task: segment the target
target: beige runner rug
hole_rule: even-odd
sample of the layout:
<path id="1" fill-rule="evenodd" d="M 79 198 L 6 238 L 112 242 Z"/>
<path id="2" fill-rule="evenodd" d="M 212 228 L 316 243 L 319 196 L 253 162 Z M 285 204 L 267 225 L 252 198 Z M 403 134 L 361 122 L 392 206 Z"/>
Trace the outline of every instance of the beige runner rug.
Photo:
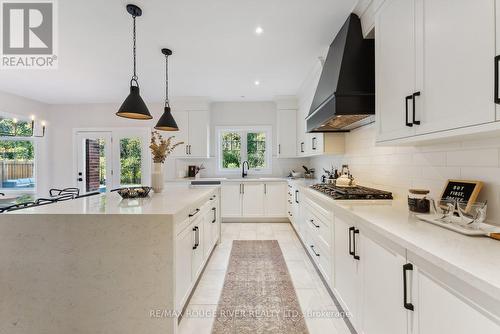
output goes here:
<path id="1" fill-rule="evenodd" d="M 253 240 L 249 241 L 235 240 L 233 244 L 228 267 L 222 292 L 219 302 L 212 332 L 214 334 L 245 334 L 249 333 L 256 334 L 265 333 L 282 334 L 307 334 L 308 332 L 292 281 L 277 240 Z"/>

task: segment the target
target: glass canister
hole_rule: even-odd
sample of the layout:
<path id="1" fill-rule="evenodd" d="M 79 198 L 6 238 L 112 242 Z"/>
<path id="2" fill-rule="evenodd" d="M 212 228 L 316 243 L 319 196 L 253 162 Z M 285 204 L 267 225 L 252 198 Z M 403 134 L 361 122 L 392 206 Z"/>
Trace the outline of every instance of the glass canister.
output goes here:
<path id="1" fill-rule="evenodd" d="M 409 189 L 408 200 L 408 204 L 410 212 L 419 213 L 430 213 L 430 200 L 426 197 L 430 192 L 429 190 L 419 189 Z"/>

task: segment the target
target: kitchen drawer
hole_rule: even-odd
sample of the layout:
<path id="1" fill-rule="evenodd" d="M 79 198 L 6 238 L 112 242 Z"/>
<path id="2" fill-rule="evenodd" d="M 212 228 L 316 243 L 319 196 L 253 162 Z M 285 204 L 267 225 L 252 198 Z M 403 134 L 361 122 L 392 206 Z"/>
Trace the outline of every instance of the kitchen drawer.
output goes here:
<path id="1" fill-rule="evenodd" d="M 309 242 L 308 249 L 314 261 L 328 283 L 331 281 L 331 274 L 332 264 L 330 252 L 324 249 L 322 245 L 314 242 L 314 238 L 312 238 L 312 242 Z"/>
<path id="2" fill-rule="evenodd" d="M 333 211 L 330 209 L 323 206 L 319 204 L 307 197 L 306 198 L 305 196 L 304 201 L 310 208 L 313 213 L 319 218 L 324 220 L 325 221 L 329 222 L 333 221 Z"/>
<path id="3" fill-rule="evenodd" d="M 331 249 L 332 243 L 332 224 L 328 221 L 322 216 L 316 215 L 310 207 L 306 206 L 305 222 L 308 227 L 308 231 L 314 238 L 316 243 L 322 243 L 324 248 L 328 251 Z"/>

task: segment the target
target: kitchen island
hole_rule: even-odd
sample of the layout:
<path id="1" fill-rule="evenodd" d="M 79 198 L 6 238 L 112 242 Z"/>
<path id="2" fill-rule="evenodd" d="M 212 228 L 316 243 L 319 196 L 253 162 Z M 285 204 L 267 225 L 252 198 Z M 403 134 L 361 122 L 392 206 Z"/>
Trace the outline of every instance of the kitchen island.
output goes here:
<path id="1" fill-rule="evenodd" d="M 21 210 L 0 216 L 0 333 L 49 333 L 53 334 L 84 333 L 176 333 L 177 319 L 220 236 L 220 192 L 218 187 L 191 188 L 186 185 L 169 186 L 163 194 L 152 194 L 149 198 L 122 200 L 117 193 L 105 194 Z"/>

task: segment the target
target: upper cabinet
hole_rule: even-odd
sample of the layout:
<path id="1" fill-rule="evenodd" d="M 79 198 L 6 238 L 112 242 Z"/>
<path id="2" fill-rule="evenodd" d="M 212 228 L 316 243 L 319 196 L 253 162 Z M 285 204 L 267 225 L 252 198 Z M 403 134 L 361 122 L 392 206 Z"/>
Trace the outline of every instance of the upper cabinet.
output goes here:
<path id="1" fill-rule="evenodd" d="M 375 24 L 376 59 L 376 93 L 377 141 L 381 142 L 419 136 L 494 122 L 496 118 L 496 108 L 494 100 L 494 90 L 495 80 L 492 62 L 496 52 L 495 31 L 496 27 L 495 0 L 386 0 L 380 7 L 376 15 Z"/>
<path id="2" fill-rule="evenodd" d="M 278 158 L 288 158 L 296 156 L 296 139 L 297 131 L 296 127 L 297 113 L 297 109 L 277 109 L 277 145 L 276 150 Z"/>
<path id="3" fill-rule="evenodd" d="M 179 127 L 179 131 L 174 133 L 177 142 L 181 141 L 185 143 L 179 146 L 173 153 L 173 156 L 179 157 L 205 158 L 209 157 L 209 127 L 210 123 L 209 112 L 208 110 L 196 110 L 194 111 L 174 111 L 172 113 Z"/>

